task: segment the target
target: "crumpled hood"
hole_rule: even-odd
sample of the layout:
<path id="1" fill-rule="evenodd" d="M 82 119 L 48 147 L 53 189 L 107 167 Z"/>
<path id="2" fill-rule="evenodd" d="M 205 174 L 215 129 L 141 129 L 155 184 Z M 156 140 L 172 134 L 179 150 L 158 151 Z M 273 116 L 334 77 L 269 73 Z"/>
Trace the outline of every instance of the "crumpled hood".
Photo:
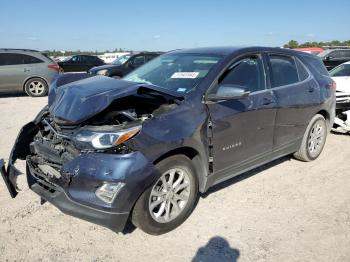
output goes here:
<path id="1" fill-rule="evenodd" d="M 126 97 L 130 95 L 136 95 L 140 87 L 161 93 L 165 95 L 176 97 L 180 97 L 177 93 L 162 89 L 155 86 L 120 80 L 116 80 L 108 77 L 100 76 L 94 76 L 57 87 L 52 87 L 55 92 L 50 92 L 49 103 L 49 108 L 50 114 L 54 117 L 54 121 L 59 124 L 70 125 L 78 124 L 92 117 L 107 108 L 112 102 L 118 98 Z"/>

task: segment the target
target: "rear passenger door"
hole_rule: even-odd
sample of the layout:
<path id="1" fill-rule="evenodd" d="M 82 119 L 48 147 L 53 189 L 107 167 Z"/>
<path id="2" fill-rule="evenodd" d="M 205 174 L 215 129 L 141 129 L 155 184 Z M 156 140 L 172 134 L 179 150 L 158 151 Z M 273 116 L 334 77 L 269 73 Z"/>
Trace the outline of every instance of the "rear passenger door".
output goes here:
<path id="1" fill-rule="evenodd" d="M 269 63 L 269 68 L 272 90 L 277 102 L 277 108 L 273 147 L 273 151 L 281 150 L 297 144 L 302 138 L 306 128 L 320 101 L 320 90 L 318 84 L 309 71 L 299 59 L 295 57 L 283 54 L 275 54 L 271 53 L 267 55 Z"/>
<path id="2" fill-rule="evenodd" d="M 98 58 L 94 56 L 83 56 L 83 62 L 85 59 L 84 70 L 84 71 L 88 71 L 90 69 L 95 66 L 100 66 L 102 64 Z"/>

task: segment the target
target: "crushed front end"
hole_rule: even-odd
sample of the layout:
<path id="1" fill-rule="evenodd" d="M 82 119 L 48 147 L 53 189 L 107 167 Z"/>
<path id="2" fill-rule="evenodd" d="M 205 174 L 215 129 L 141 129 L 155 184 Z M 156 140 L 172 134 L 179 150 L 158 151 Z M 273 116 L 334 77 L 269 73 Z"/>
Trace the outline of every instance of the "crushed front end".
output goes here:
<path id="1" fill-rule="evenodd" d="M 109 228 L 114 231 L 123 231 L 133 204 L 148 185 L 149 178 L 154 172 L 153 165 L 138 151 L 132 150 L 122 143 L 117 146 L 109 147 L 110 140 L 115 138 L 119 133 L 121 138 L 127 130 L 131 136 L 139 132 L 141 123 L 145 120 L 147 116 L 138 117 L 135 112 L 129 111 L 107 112 L 109 123 L 96 123 L 94 119 L 83 125 L 71 126 L 57 125 L 54 121 L 46 107 L 34 121 L 24 126 L 20 132 L 12 151 L 7 168 L 3 160 L 0 161 L 1 174 L 12 197 L 17 195 L 16 177 L 21 173 L 15 168 L 14 164 L 17 159 L 26 160 L 26 171 L 28 184 L 31 189 L 40 196 L 43 202 L 48 201 L 65 213 L 100 225 Z M 94 144 L 90 143 L 94 136 Z M 109 134 L 104 137 L 99 134 Z M 102 116 L 99 121 L 104 121 Z M 134 133 L 129 132 L 134 129 Z"/>
<path id="2" fill-rule="evenodd" d="M 178 106 L 179 98 L 167 93 L 157 87 L 104 77 L 92 77 L 76 81 L 76 77 L 68 74 L 59 79 L 50 87 L 49 102 L 33 121 L 24 126 L 19 133 L 9 159 L 7 169 L 3 160 L 0 161 L 0 168 L 1 174 L 12 197 L 16 197 L 18 192 L 16 182 L 17 177 L 21 173 L 14 167 L 17 159 L 25 160 L 27 179 L 29 187 L 40 196 L 43 202 L 48 201 L 65 213 L 106 227 L 116 231 L 122 231 L 125 225 L 134 204 L 143 191 L 158 179 L 159 175 L 152 162 L 145 156 L 144 143 L 139 143 L 139 148 L 133 143 L 134 137 L 143 137 L 149 139 L 143 125 L 147 122 Z M 63 87 L 57 84 L 63 81 Z"/>
<path id="3" fill-rule="evenodd" d="M 336 94 L 336 116 L 333 128 L 332 130 L 335 132 L 342 133 L 350 133 L 350 93 L 348 92 L 337 91 Z"/>

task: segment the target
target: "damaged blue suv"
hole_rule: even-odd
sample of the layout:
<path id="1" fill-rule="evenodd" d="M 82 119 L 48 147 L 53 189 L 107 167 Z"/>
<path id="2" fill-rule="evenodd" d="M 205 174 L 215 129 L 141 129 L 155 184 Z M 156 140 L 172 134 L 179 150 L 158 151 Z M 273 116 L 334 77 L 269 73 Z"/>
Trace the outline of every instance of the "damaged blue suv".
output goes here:
<path id="1" fill-rule="evenodd" d="M 321 60 L 314 55 L 278 48 L 250 47 L 245 48 L 224 47 L 220 48 L 203 48 L 172 51 L 158 57 L 119 80 L 101 76 L 89 77 L 85 75 L 62 75 L 51 86 L 48 104 L 35 119 L 24 126 L 18 135 L 6 168 L 4 161 L 0 160 L 1 174 L 12 197 L 17 195 L 16 179 L 20 172 L 14 166 L 16 159 L 26 160 L 26 173 L 29 187 L 40 196 L 43 202 L 48 201 L 65 213 L 106 227 L 116 231 L 123 231 L 128 220 L 147 233 L 156 235 L 168 232 L 182 224 L 193 210 L 200 192 L 205 192 L 209 187 L 278 158 L 291 154 L 302 161 L 311 161 L 319 156 L 324 146 L 328 132 L 333 123 L 335 111 L 335 86 Z"/>

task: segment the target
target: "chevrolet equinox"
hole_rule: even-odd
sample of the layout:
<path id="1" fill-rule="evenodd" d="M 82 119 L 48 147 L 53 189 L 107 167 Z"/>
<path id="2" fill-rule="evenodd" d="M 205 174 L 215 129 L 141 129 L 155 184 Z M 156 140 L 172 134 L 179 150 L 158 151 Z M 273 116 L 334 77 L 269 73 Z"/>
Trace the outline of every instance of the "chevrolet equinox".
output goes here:
<path id="1" fill-rule="evenodd" d="M 157 235 L 171 231 L 185 221 L 194 208 L 199 194 L 205 192 L 209 187 L 279 158 L 291 154 L 303 161 L 311 161 L 317 158 L 322 151 L 335 114 L 335 86 L 321 60 L 313 55 L 287 49 L 258 47 L 235 48 L 230 47 L 176 50 L 157 57 L 119 80 L 103 76 L 89 77 L 75 81 L 74 74 L 63 75 L 55 80 L 50 89 L 48 104 L 35 118 L 21 129 L 11 153 L 7 169 L 2 159 L 0 163 L 2 176 L 12 197 L 17 195 L 16 179 L 20 172 L 14 166 L 16 159 L 26 160 L 26 173 L 29 187 L 41 197 L 42 202 L 48 201 L 65 213 L 103 226 L 116 231 L 123 231 L 128 220 L 147 233 Z"/>

